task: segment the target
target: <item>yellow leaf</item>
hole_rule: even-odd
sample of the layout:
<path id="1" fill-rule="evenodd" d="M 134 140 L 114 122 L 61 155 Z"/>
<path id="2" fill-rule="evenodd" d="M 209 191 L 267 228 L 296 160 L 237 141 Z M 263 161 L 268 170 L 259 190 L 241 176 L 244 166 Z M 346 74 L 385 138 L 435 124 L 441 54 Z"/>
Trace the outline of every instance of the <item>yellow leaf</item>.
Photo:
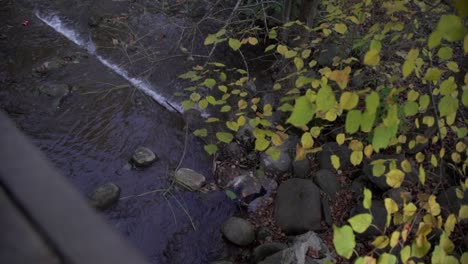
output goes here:
<path id="1" fill-rule="evenodd" d="M 431 164 L 433 167 L 437 167 L 438 165 L 438 161 L 434 154 L 432 154 L 431 157 Z"/>
<path id="2" fill-rule="evenodd" d="M 345 69 L 341 70 L 335 70 L 330 73 L 328 77 L 331 80 L 335 81 L 339 86 L 342 89 L 346 88 L 348 83 L 351 71 L 351 67 L 347 66 Z"/>
<path id="3" fill-rule="evenodd" d="M 461 152 L 465 151 L 466 147 L 466 144 L 463 142 L 461 141 L 457 143 L 456 146 L 456 151 L 460 153 L 463 153 Z"/>
<path id="4" fill-rule="evenodd" d="M 451 62 L 447 62 L 447 65 L 446 63 L 447 68 L 453 72 L 458 73 L 460 71 L 457 63 L 453 61 L 449 61 Z"/>
<path id="5" fill-rule="evenodd" d="M 426 178 L 426 174 L 424 169 L 422 165 L 420 165 L 419 170 L 419 179 L 420 181 L 424 186 Z"/>
<path id="6" fill-rule="evenodd" d="M 397 244 L 399 240 L 400 236 L 400 232 L 396 231 L 394 231 L 391 236 L 390 240 L 390 244 L 391 248 L 395 247 Z"/>
<path id="7" fill-rule="evenodd" d="M 438 81 L 440 79 L 442 72 L 440 69 L 436 68 L 429 68 L 426 72 L 426 73 L 423 79 L 429 81 Z"/>
<path id="8" fill-rule="evenodd" d="M 410 101 L 416 101 L 418 99 L 419 95 L 419 93 L 418 92 L 414 90 L 410 90 L 407 95 L 407 99 Z"/>
<path id="9" fill-rule="evenodd" d="M 337 32 L 341 34 L 343 34 L 347 32 L 347 26 L 345 24 L 341 23 L 337 24 L 335 24 L 334 29 Z"/>
<path id="10" fill-rule="evenodd" d="M 401 162 L 401 166 L 404 172 L 409 173 L 412 171 L 412 167 L 410 162 L 406 159 Z"/>
<path id="11" fill-rule="evenodd" d="M 304 63 L 302 59 L 299 57 L 295 57 L 294 59 L 294 63 L 296 67 L 296 68 L 299 72 L 304 66 Z"/>
<path id="12" fill-rule="evenodd" d="M 405 78 L 409 76 L 413 70 L 415 65 L 416 60 L 418 57 L 419 53 L 419 49 L 411 49 L 408 53 L 405 61 L 403 64 L 402 69 L 403 77 Z"/>
<path id="13" fill-rule="evenodd" d="M 405 216 L 411 217 L 412 216 L 417 212 L 417 207 L 413 203 L 409 203 L 405 205 L 403 209 L 404 215 Z"/>
<path id="14" fill-rule="evenodd" d="M 371 66 L 375 66 L 379 64 L 380 58 L 379 51 L 374 49 L 371 49 L 365 54 L 363 63 L 366 65 Z"/>
<path id="15" fill-rule="evenodd" d="M 385 198 L 384 201 L 385 207 L 387 211 L 388 214 L 392 214 L 398 212 L 398 205 L 393 199 L 389 198 Z"/>
<path id="16" fill-rule="evenodd" d="M 252 45 L 257 45 L 258 43 L 258 39 L 254 37 L 249 37 L 248 40 L 249 44 Z"/>
<path id="17" fill-rule="evenodd" d="M 436 200 L 436 196 L 435 195 L 431 195 L 429 198 L 428 202 L 424 205 L 424 209 L 430 213 L 431 215 L 436 216 L 440 214 L 441 210 L 440 206 L 437 202 Z"/>
<path id="18" fill-rule="evenodd" d="M 238 131 L 238 129 L 239 127 L 237 122 L 233 121 L 227 121 L 226 124 L 226 126 L 230 129 L 234 131 Z"/>
<path id="19" fill-rule="evenodd" d="M 369 189 L 365 188 L 364 187 L 363 194 L 364 192 L 363 206 L 365 209 L 369 209 L 371 208 L 372 200 L 372 193 Z"/>
<path id="20" fill-rule="evenodd" d="M 297 144 L 296 147 L 296 153 L 295 160 L 304 160 L 306 156 L 306 154 L 305 150 L 301 145 Z"/>
<path id="21" fill-rule="evenodd" d="M 373 147 L 370 143 L 370 145 L 367 145 L 364 149 L 364 153 L 367 158 L 370 158 L 373 152 Z"/>
<path id="22" fill-rule="evenodd" d="M 353 150 L 354 151 L 362 151 L 363 149 L 363 145 L 361 141 L 357 140 L 352 140 L 349 144 L 349 149 Z"/>
<path id="23" fill-rule="evenodd" d="M 336 142 L 340 145 L 342 145 L 344 143 L 345 139 L 345 134 L 343 133 L 341 133 L 337 135 L 336 138 Z"/>
<path id="24" fill-rule="evenodd" d="M 453 162 L 457 164 L 461 162 L 461 157 L 459 153 L 455 152 L 454 151 L 451 155 L 451 158 Z"/>
<path id="25" fill-rule="evenodd" d="M 418 152 L 415 157 L 417 162 L 420 163 L 422 163 L 425 159 L 425 155 L 423 153 L 419 152 Z"/>
<path id="26" fill-rule="evenodd" d="M 459 210 L 458 219 L 459 222 L 463 220 L 464 219 L 468 218 L 468 205 L 462 205 Z"/>
<path id="27" fill-rule="evenodd" d="M 337 170 L 340 168 L 340 160 L 338 156 L 336 155 L 331 155 L 331 162 L 332 164 L 336 171 Z"/>
<path id="28" fill-rule="evenodd" d="M 355 166 L 359 165 L 362 162 L 363 158 L 363 152 L 361 151 L 353 151 L 351 154 L 350 159 L 351 163 Z"/>
<path id="29" fill-rule="evenodd" d="M 374 164 L 372 168 L 373 176 L 378 177 L 379 177 L 383 175 L 386 169 L 385 165 L 381 164 Z"/>
<path id="30" fill-rule="evenodd" d="M 434 125 L 435 121 L 434 117 L 432 116 L 425 116 L 423 119 L 423 124 L 425 124 L 429 127 L 432 127 Z"/>
<path id="31" fill-rule="evenodd" d="M 345 92 L 341 95 L 340 100 L 340 107 L 344 110 L 350 110 L 354 109 L 357 105 L 359 100 L 359 98 L 357 94 L 353 92 Z"/>
<path id="32" fill-rule="evenodd" d="M 246 120 L 245 116 L 242 115 L 241 117 L 240 115 L 237 121 L 239 127 L 243 126 L 244 124 L 245 126 Z"/>
<path id="33" fill-rule="evenodd" d="M 312 148 L 314 144 L 314 141 L 311 134 L 308 132 L 303 133 L 303 134 L 301 138 L 301 142 L 302 146 L 306 149 Z"/>
<path id="34" fill-rule="evenodd" d="M 387 236 L 382 235 L 375 238 L 374 240 L 371 244 L 375 247 L 379 249 L 383 249 L 384 248 L 389 244 L 389 240 Z"/>
<path id="35" fill-rule="evenodd" d="M 455 246 L 451 240 L 449 238 L 448 234 L 445 232 L 444 231 L 440 237 L 440 240 L 439 245 L 443 248 L 446 253 L 450 254 L 454 250 Z"/>
<path id="36" fill-rule="evenodd" d="M 242 99 L 238 101 L 238 106 L 240 110 L 242 110 L 246 108 L 247 108 L 248 104 L 245 100 Z"/>
<path id="37" fill-rule="evenodd" d="M 386 175 L 386 183 L 390 186 L 394 188 L 396 188 L 400 187 L 404 179 L 405 173 L 398 169 L 391 169 Z"/>

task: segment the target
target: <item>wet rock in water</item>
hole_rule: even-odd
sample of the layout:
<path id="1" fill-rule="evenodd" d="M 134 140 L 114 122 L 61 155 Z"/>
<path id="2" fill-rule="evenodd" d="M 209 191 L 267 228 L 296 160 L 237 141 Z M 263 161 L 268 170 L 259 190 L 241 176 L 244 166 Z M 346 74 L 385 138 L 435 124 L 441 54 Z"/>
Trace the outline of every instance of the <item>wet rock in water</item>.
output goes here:
<path id="1" fill-rule="evenodd" d="M 364 232 L 360 235 L 367 237 L 381 235 L 381 230 L 385 230 L 386 219 L 387 217 L 387 212 L 383 201 L 379 200 L 372 200 L 370 211 L 364 208 L 362 202 L 358 202 L 357 207 L 350 212 L 352 216 L 363 213 L 371 213 L 373 218 L 371 226 Z"/>
<path id="2" fill-rule="evenodd" d="M 132 157 L 132 160 L 134 164 L 138 167 L 145 167 L 150 165 L 158 159 L 156 155 L 149 148 L 143 147 L 138 147 L 135 151 Z"/>
<path id="3" fill-rule="evenodd" d="M 254 249 L 253 254 L 253 258 L 255 262 L 256 263 L 257 263 L 274 254 L 278 252 L 287 248 L 287 245 L 282 243 L 274 242 L 269 242 L 271 243 L 266 243 L 258 246 Z"/>
<path id="4" fill-rule="evenodd" d="M 33 75 L 44 75 L 51 71 L 61 68 L 64 65 L 58 61 L 58 59 L 50 61 L 48 61 L 45 62 L 41 65 L 33 69 Z"/>
<path id="5" fill-rule="evenodd" d="M 278 226 L 288 235 L 295 235 L 304 233 L 310 230 L 319 230 L 322 217 L 322 213 L 320 191 L 318 187 L 310 180 L 293 178 L 280 185 L 276 198 L 275 205 L 275 220 Z"/>
<path id="6" fill-rule="evenodd" d="M 113 183 L 107 183 L 97 188 L 93 193 L 90 198 L 90 204 L 94 207 L 102 210 L 108 208 L 118 201 L 120 194 L 121 190 L 120 187 Z"/>
<path id="7" fill-rule="evenodd" d="M 210 264 L 234 264 L 234 263 L 230 261 L 220 260 L 222 261 L 218 261 L 210 262 Z"/>
<path id="8" fill-rule="evenodd" d="M 252 243 L 255 239 L 255 231 L 253 226 L 248 221 L 241 218 L 235 217 L 231 217 L 225 221 L 222 227 L 222 233 L 226 239 L 235 244 L 241 246 L 246 246 Z"/>
<path id="9" fill-rule="evenodd" d="M 345 169 L 349 167 L 351 163 L 350 163 L 349 159 L 351 152 L 351 150 L 344 146 L 340 146 L 335 142 L 330 142 L 332 143 L 327 143 L 322 146 L 322 151 L 318 152 L 317 157 L 319 164 L 320 168 L 323 169 L 329 169 L 329 170 L 333 169 L 333 166 L 331 162 L 331 157 L 332 155 L 336 155 L 340 158 L 340 162 L 341 164 L 340 169 Z"/>
<path id="10" fill-rule="evenodd" d="M 188 189 L 194 191 L 199 189 L 205 184 L 206 180 L 205 176 L 191 169 L 187 168 L 179 168 L 175 173 L 175 181 L 179 184 Z"/>
<path id="11" fill-rule="evenodd" d="M 324 169 L 320 169 L 316 174 L 314 178 L 317 184 L 329 197 L 334 198 L 335 194 L 339 191 L 340 187 L 337 177 L 332 171 Z"/>
<path id="12" fill-rule="evenodd" d="M 67 95 L 70 91 L 70 86 L 69 86 L 65 84 L 50 84 L 48 85 L 43 85 L 39 87 L 39 91 L 43 94 L 47 95 L 51 97 L 63 97 Z"/>
<path id="13" fill-rule="evenodd" d="M 292 246 L 288 248 L 278 252 L 268 257 L 264 260 L 258 263 L 263 264 L 301 264 L 324 263 L 327 261 L 331 261 L 333 264 L 335 261 L 326 245 L 315 232 L 309 232 L 302 235 L 296 237 Z M 317 254 L 316 258 L 312 258 L 306 255 L 309 250 L 311 250 Z"/>
<path id="14" fill-rule="evenodd" d="M 294 175 L 296 178 L 301 178 L 305 179 L 310 177 L 311 169 L 309 162 L 309 159 L 306 158 L 302 160 L 294 160 L 292 164 L 293 165 L 293 169 Z"/>

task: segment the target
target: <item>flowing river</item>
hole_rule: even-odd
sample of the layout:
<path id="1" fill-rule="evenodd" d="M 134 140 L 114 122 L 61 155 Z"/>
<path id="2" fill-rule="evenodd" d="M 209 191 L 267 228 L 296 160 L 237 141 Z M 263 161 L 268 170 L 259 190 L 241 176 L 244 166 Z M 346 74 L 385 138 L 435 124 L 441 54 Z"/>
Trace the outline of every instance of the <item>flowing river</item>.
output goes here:
<path id="1" fill-rule="evenodd" d="M 0 15 L 3 19 L 0 28 L 0 106 L 78 189 L 86 196 L 101 184 L 112 181 L 122 188 L 122 199 L 113 207 L 103 212 L 110 225 L 132 243 L 153 263 L 207 263 L 223 255 L 226 247 L 221 236 L 220 227 L 224 220 L 235 213 L 237 207 L 221 192 L 202 194 L 175 189 L 164 196 L 159 192 L 135 197 L 131 196 L 166 188 L 170 185 L 172 172 L 182 159 L 182 167 L 188 167 L 206 175 L 212 182 L 211 167 L 212 159 L 204 152 L 202 143 L 185 131 L 179 100 L 172 94 L 182 87 L 176 77 L 188 69 L 186 58 L 173 54 L 187 21 L 175 14 L 162 14 L 155 1 L 68 1 L 0 0 Z M 131 169 L 127 163 L 137 146 L 145 146 L 153 150 L 161 159 L 145 170 Z"/>

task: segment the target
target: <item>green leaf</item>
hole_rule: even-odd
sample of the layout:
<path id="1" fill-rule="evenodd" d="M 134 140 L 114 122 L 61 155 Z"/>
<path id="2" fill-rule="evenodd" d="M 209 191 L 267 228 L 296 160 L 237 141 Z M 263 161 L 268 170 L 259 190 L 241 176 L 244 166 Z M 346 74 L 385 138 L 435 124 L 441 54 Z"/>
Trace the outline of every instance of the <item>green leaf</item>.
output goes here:
<path id="1" fill-rule="evenodd" d="M 198 104 L 199 108 L 203 110 L 207 108 L 208 106 L 208 101 L 205 99 L 203 99 L 199 101 Z"/>
<path id="2" fill-rule="evenodd" d="M 378 153 L 380 149 L 382 149 L 386 148 L 389 144 L 392 137 L 392 131 L 390 131 L 387 127 L 381 126 L 380 127 L 376 127 L 374 130 L 374 136 L 373 134 L 372 144 L 374 148 L 374 150 Z"/>
<path id="3" fill-rule="evenodd" d="M 371 131 L 373 127 L 374 122 L 376 118 L 376 114 L 375 112 L 371 113 L 370 112 L 366 110 L 362 115 L 361 120 L 361 131 L 367 133 Z"/>
<path id="4" fill-rule="evenodd" d="M 382 264 L 396 264 L 397 262 L 397 257 L 391 254 L 385 253 L 383 253 L 378 259 L 377 263 Z"/>
<path id="5" fill-rule="evenodd" d="M 372 193 L 369 189 L 365 188 L 364 188 L 363 192 L 364 194 L 363 205 L 365 209 L 370 209 L 372 204 Z"/>
<path id="6" fill-rule="evenodd" d="M 226 195 L 232 200 L 236 200 L 237 198 L 237 196 L 233 191 L 229 190 L 225 190 Z"/>
<path id="7" fill-rule="evenodd" d="M 429 81 L 438 81 L 440 78 L 442 74 L 442 71 L 440 69 L 436 68 L 429 68 L 426 73 L 423 79 Z"/>
<path id="8" fill-rule="evenodd" d="M 353 230 L 358 233 L 362 233 L 366 231 L 371 224 L 372 222 L 372 215 L 367 213 L 362 213 L 364 214 L 359 214 L 354 216 L 349 219 L 348 220 Z"/>
<path id="9" fill-rule="evenodd" d="M 205 145 L 204 148 L 206 152 L 210 155 L 213 155 L 218 149 L 218 147 L 214 144 L 207 144 L 209 145 Z"/>
<path id="10" fill-rule="evenodd" d="M 365 54 L 363 63 L 366 65 L 371 66 L 377 66 L 380 61 L 380 59 L 379 50 L 375 49 L 371 49 Z"/>
<path id="11" fill-rule="evenodd" d="M 206 78 L 202 84 L 204 86 L 209 88 L 213 88 L 216 84 L 216 80 L 215 80 L 211 78 L 207 78 L 207 80 Z"/>
<path id="12" fill-rule="evenodd" d="M 225 106 L 221 107 L 220 112 L 228 112 L 233 108 L 229 105 L 223 105 Z"/>
<path id="13" fill-rule="evenodd" d="M 468 90 L 464 90 L 462 96 L 462 102 L 465 107 L 467 107 L 468 105 Z"/>
<path id="14" fill-rule="evenodd" d="M 403 182 L 405 176 L 404 172 L 398 169 L 391 169 L 386 175 L 386 183 L 390 186 L 394 188 L 396 188 L 400 187 Z"/>
<path id="15" fill-rule="evenodd" d="M 322 85 L 317 94 L 316 105 L 317 103 L 317 111 L 327 112 L 328 111 L 336 105 L 336 99 L 331 87 L 328 85 Z"/>
<path id="16" fill-rule="evenodd" d="M 455 15 L 442 15 L 438 23 L 436 31 L 441 32 L 441 34 L 446 40 L 451 42 L 461 40 L 465 36 L 466 30 L 462 20 L 459 16 Z"/>
<path id="17" fill-rule="evenodd" d="M 284 56 L 288 50 L 288 48 L 284 45 L 278 45 L 276 49 L 276 51 L 280 54 Z"/>
<path id="18" fill-rule="evenodd" d="M 428 41 L 428 45 L 429 49 L 432 49 L 440 45 L 440 43 L 442 39 L 442 33 L 438 31 L 433 31 L 429 36 Z"/>
<path id="19" fill-rule="evenodd" d="M 210 34 L 205 38 L 204 43 L 204 45 L 210 45 L 215 43 L 215 41 L 216 43 L 218 39 L 215 34 Z"/>
<path id="20" fill-rule="evenodd" d="M 440 48 L 437 54 L 438 57 L 442 60 L 446 60 L 451 59 L 453 55 L 453 51 L 452 48 L 448 47 L 443 47 L 441 48 Z"/>
<path id="21" fill-rule="evenodd" d="M 290 116 L 287 121 L 287 123 L 289 123 L 295 126 L 304 126 L 311 121 L 316 111 L 316 106 L 309 101 L 306 96 L 302 96 L 298 98 L 297 98 L 295 102 L 294 108 Z"/>
<path id="22" fill-rule="evenodd" d="M 235 121 L 227 121 L 226 124 L 226 126 L 230 129 L 234 131 L 238 131 L 239 127 L 238 123 Z"/>
<path id="23" fill-rule="evenodd" d="M 207 129 L 198 129 L 193 132 L 193 133 L 195 136 L 202 137 L 206 137 L 207 135 Z"/>
<path id="24" fill-rule="evenodd" d="M 308 149 L 313 147 L 314 141 L 311 134 L 309 132 L 305 132 L 301 137 L 301 143 L 303 147 L 303 148 Z"/>
<path id="25" fill-rule="evenodd" d="M 338 170 L 340 167 L 340 158 L 336 155 L 331 155 L 330 157 L 332 165 L 335 170 Z"/>
<path id="26" fill-rule="evenodd" d="M 421 96 L 419 100 L 419 104 L 422 110 L 423 109 L 427 109 L 428 105 L 429 107 L 430 101 L 430 96 L 426 94 L 425 94 Z"/>
<path id="27" fill-rule="evenodd" d="M 274 49 L 274 47 L 275 49 L 277 44 L 272 44 L 266 47 L 264 52 L 266 53 Z"/>
<path id="28" fill-rule="evenodd" d="M 407 101 L 404 106 L 404 111 L 406 116 L 409 117 L 414 115 L 418 113 L 419 111 L 419 106 L 417 102 L 411 101 Z"/>
<path id="29" fill-rule="evenodd" d="M 350 134 L 353 134 L 359 130 L 359 127 L 361 123 L 362 118 L 362 114 L 360 110 L 352 110 L 348 112 L 346 116 L 345 127 L 345 131 Z"/>
<path id="30" fill-rule="evenodd" d="M 341 23 L 337 24 L 335 24 L 334 29 L 337 32 L 341 34 L 345 34 L 347 31 L 347 26 L 345 24 Z"/>
<path id="31" fill-rule="evenodd" d="M 357 94 L 353 92 L 344 92 L 340 97 L 340 107 L 344 110 L 350 110 L 354 109 L 357 105 L 359 101 L 359 98 Z"/>
<path id="32" fill-rule="evenodd" d="M 403 263 L 407 263 L 407 262 L 411 255 L 411 247 L 409 246 L 405 246 L 400 252 L 400 256 L 401 260 Z"/>
<path id="33" fill-rule="evenodd" d="M 267 149 L 270 144 L 270 141 L 266 140 L 266 138 L 264 137 L 257 137 L 255 141 L 255 149 L 258 151 L 263 151 Z"/>
<path id="34" fill-rule="evenodd" d="M 440 94 L 445 95 L 449 95 L 456 91 L 457 89 L 457 85 L 453 76 L 452 76 L 445 80 L 443 81 L 440 86 Z"/>
<path id="35" fill-rule="evenodd" d="M 344 257 L 344 258 L 348 259 L 352 256 L 353 252 L 354 249 L 356 245 L 355 238 L 353 231 L 351 227 L 347 225 L 345 225 L 342 227 L 338 227 L 334 225 L 333 228 L 333 242 L 336 250 L 339 255 Z"/>
<path id="36" fill-rule="evenodd" d="M 443 96 L 439 102 L 438 107 L 440 114 L 441 117 L 450 115 L 457 112 L 458 106 L 458 99 L 456 98 L 454 98 L 448 95 L 444 96 Z"/>
<path id="37" fill-rule="evenodd" d="M 223 132 L 217 132 L 216 134 L 216 138 L 220 141 L 225 143 L 228 144 L 233 140 L 233 135 L 231 133 Z"/>
<path id="38" fill-rule="evenodd" d="M 235 51 L 236 51 L 240 48 L 242 44 L 238 39 L 230 38 L 229 37 L 229 42 L 228 42 L 230 47 Z"/>
<path id="39" fill-rule="evenodd" d="M 385 173 L 386 167 L 384 164 L 374 164 L 372 168 L 372 172 L 373 176 L 378 177 L 382 176 Z"/>
<path id="40" fill-rule="evenodd" d="M 275 160 L 275 161 L 279 159 L 281 154 L 281 150 L 278 148 L 274 146 L 269 147 L 265 152 L 268 155 L 274 160 Z"/>
<path id="41" fill-rule="evenodd" d="M 296 68 L 299 72 L 304 66 L 304 63 L 302 59 L 299 57 L 295 57 L 294 59 L 294 63 L 296 67 Z"/>
<path id="42" fill-rule="evenodd" d="M 366 104 L 367 111 L 370 113 L 374 113 L 376 112 L 378 107 L 380 104 L 380 97 L 378 93 L 373 91 L 368 95 L 367 96 L 365 100 Z"/>
<path id="43" fill-rule="evenodd" d="M 297 52 L 293 50 L 288 50 L 284 55 L 285 58 L 288 59 L 295 57 L 297 54 Z"/>
<path id="44" fill-rule="evenodd" d="M 405 78 L 409 76 L 413 70 L 415 65 L 416 60 L 418 57 L 419 53 L 419 49 L 411 49 L 408 53 L 405 61 L 402 68 L 403 77 Z"/>

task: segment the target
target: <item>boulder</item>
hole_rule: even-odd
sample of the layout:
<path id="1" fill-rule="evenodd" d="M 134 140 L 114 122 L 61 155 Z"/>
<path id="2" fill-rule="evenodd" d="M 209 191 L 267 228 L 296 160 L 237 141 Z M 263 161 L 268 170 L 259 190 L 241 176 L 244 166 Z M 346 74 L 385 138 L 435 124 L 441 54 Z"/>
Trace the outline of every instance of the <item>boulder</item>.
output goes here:
<path id="1" fill-rule="evenodd" d="M 277 183 L 273 180 L 266 177 L 259 177 L 253 176 L 250 172 L 243 175 L 236 177 L 226 185 L 228 186 L 225 188 L 235 193 L 236 195 L 243 204 L 248 204 L 255 200 L 259 198 L 266 198 L 270 196 L 273 191 L 277 189 Z"/>
<path id="2" fill-rule="evenodd" d="M 113 183 L 107 183 L 99 187 L 91 194 L 90 199 L 90 204 L 94 207 L 102 210 L 108 208 L 118 201 L 120 194 L 121 190 L 120 187 Z"/>
<path id="3" fill-rule="evenodd" d="M 191 169 L 187 168 L 179 168 L 175 173 L 175 181 L 179 184 L 188 189 L 193 191 L 199 189 L 205 184 L 206 180 L 205 176 Z"/>
<path id="4" fill-rule="evenodd" d="M 256 233 L 257 240 L 262 241 L 266 240 L 271 237 L 273 233 L 268 227 L 262 226 L 257 231 L 257 235 Z"/>
<path id="5" fill-rule="evenodd" d="M 255 231 L 253 226 L 248 221 L 241 218 L 235 217 L 231 217 L 225 221 L 221 228 L 222 233 L 227 240 L 239 246 L 246 246 L 252 243 L 255 239 Z"/>
<path id="6" fill-rule="evenodd" d="M 263 152 L 261 153 L 260 160 L 261 166 L 263 167 L 264 171 L 277 172 L 285 172 L 289 170 L 291 166 L 292 160 L 289 154 L 289 151 L 285 150 L 282 150 L 278 159 L 274 160 L 271 156 Z"/>
<path id="7" fill-rule="evenodd" d="M 319 164 L 320 169 L 330 169 L 328 170 L 334 169 L 331 160 L 331 155 L 337 155 L 340 159 L 340 165 L 341 163 L 340 169 L 344 169 L 348 168 L 351 164 L 349 158 L 351 154 L 351 150 L 344 146 L 340 146 L 335 142 L 331 142 L 323 145 L 321 151 L 317 153 L 317 157 Z"/>
<path id="8" fill-rule="evenodd" d="M 254 249 L 253 254 L 253 258 L 255 262 L 256 263 L 257 263 L 274 254 L 278 252 L 287 248 L 287 245 L 286 245 L 282 243 L 274 242 L 269 242 L 271 243 L 266 243 L 258 246 Z"/>
<path id="9" fill-rule="evenodd" d="M 293 169 L 294 177 L 298 178 L 302 178 L 305 179 L 310 177 L 311 169 L 309 162 L 309 159 L 306 158 L 302 160 L 294 160 L 292 164 L 293 165 Z"/>
<path id="10" fill-rule="evenodd" d="M 138 147 L 135 151 L 132 157 L 132 160 L 134 164 L 138 167 L 145 167 L 150 165 L 158 159 L 158 158 L 149 148 L 143 147 Z"/>
<path id="11" fill-rule="evenodd" d="M 340 183 L 339 185 L 337 177 L 332 171 L 325 169 L 321 169 L 316 173 L 315 178 L 314 176 L 315 181 L 322 191 L 323 190 L 330 198 L 334 198 L 335 194 L 339 191 L 340 187 Z"/>
<path id="12" fill-rule="evenodd" d="M 278 252 L 268 257 L 264 260 L 258 263 L 263 264 L 302 264 L 325 263 L 328 261 L 335 262 L 335 261 L 331 254 L 326 245 L 315 232 L 309 232 L 295 238 L 292 246 L 288 248 Z M 314 259 L 306 255 L 308 250 L 312 250 L 318 254 L 318 258 Z"/>
<path id="13" fill-rule="evenodd" d="M 318 187 L 310 180 L 294 178 L 284 182 L 279 187 L 275 203 L 275 213 L 274 217 L 277 225 L 288 235 L 295 235 L 304 233 L 310 230 L 319 230 L 322 217 L 322 213 L 320 191 Z"/>

